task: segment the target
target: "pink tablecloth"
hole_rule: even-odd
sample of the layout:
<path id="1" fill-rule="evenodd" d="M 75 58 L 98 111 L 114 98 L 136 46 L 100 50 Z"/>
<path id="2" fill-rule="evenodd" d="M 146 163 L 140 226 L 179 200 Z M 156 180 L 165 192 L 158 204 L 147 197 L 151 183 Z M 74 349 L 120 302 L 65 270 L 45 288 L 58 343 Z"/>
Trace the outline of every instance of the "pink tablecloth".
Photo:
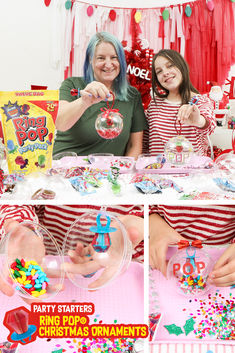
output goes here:
<path id="1" fill-rule="evenodd" d="M 142 265 L 133 262 L 127 271 L 112 282 L 109 286 L 94 292 L 87 292 L 76 287 L 66 279 L 65 286 L 65 290 L 57 295 L 54 302 L 92 302 L 95 306 L 95 313 L 90 318 L 90 324 L 94 323 L 94 320 L 101 321 L 105 324 L 113 324 L 115 319 L 118 324 L 144 324 L 144 273 Z M 50 353 L 56 344 L 60 344 L 68 352 L 75 352 L 71 344 L 68 339 L 56 339 L 50 340 L 37 338 L 36 341 L 26 345 L 19 345 L 18 353 L 35 353 L 39 352 Z M 0 301 L 1 305 L 0 314 L 0 342 L 5 341 L 9 333 L 8 329 L 4 327 L 2 323 L 6 312 L 23 305 L 28 308 L 30 307 L 23 302 L 21 298 L 16 295 L 10 298 L 0 294 Z M 76 343 L 71 340 L 72 343 Z"/>
<path id="2" fill-rule="evenodd" d="M 234 344 L 234 340 L 224 339 L 216 339 L 216 335 L 211 335 L 206 331 L 202 332 L 204 328 L 212 328 L 213 321 L 218 330 L 222 327 L 222 311 L 218 311 L 218 307 L 223 306 L 226 317 L 233 315 L 231 319 L 235 320 L 235 289 L 230 287 L 218 288 L 212 286 L 206 293 L 201 296 L 190 295 L 186 296 L 178 293 L 175 286 L 172 281 L 168 280 L 158 271 L 155 270 L 150 272 L 150 303 L 155 305 L 154 311 L 150 305 L 150 312 L 157 311 L 161 312 L 162 316 L 154 338 L 154 344 L 163 343 L 190 343 L 194 342 L 208 344 L 225 344 L 230 345 Z M 225 248 L 210 248 L 206 249 L 214 261 L 221 255 Z M 188 319 L 194 320 L 195 322 L 193 330 L 184 329 Z M 178 327 L 178 334 L 176 334 L 174 328 L 169 332 L 165 326 L 170 326 L 174 325 Z M 171 252 L 176 250 L 171 248 Z M 230 324 L 233 321 L 229 320 Z M 203 336 L 203 338 L 198 337 Z"/>

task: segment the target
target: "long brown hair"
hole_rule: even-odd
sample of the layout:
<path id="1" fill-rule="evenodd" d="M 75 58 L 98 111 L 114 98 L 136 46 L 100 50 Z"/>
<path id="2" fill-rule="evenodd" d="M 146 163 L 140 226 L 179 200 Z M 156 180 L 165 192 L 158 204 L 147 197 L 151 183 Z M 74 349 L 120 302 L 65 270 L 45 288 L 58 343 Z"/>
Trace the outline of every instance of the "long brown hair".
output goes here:
<path id="1" fill-rule="evenodd" d="M 188 65 L 184 59 L 181 54 L 174 50 L 170 49 L 162 49 L 153 57 L 152 66 L 152 88 L 153 96 L 155 103 L 155 96 L 158 96 L 160 98 L 166 98 L 170 92 L 162 86 L 159 82 L 155 70 L 155 63 L 156 59 L 160 56 L 165 58 L 171 62 L 175 66 L 179 69 L 182 75 L 182 81 L 179 87 L 179 92 L 182 100 L 182 104 L 186 104 L 190 101 L 191 97 L 191 92 L 197 93 L 198 95 L 199 91 L 192 85 L 189 74 L 189 69 Z M 161 90 L 161 93 L 158 89 L 158 86 Z"/>

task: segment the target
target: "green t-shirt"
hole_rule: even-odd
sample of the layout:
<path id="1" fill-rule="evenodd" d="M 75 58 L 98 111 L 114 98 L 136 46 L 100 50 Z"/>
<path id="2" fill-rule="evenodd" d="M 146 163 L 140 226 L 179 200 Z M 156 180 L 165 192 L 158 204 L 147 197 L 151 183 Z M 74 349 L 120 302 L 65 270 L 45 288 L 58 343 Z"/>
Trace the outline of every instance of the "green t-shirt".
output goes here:
<path id="1" fill-rule="evenodd" d="M 120 114 L 123 116 L 123 129 L 119 136 L 111 140 L 104 139 L 99 136 L 95 128 L 95 122 L 97 117 L 101 112 L 100 108 L 107 107 L 107 103 L 103 101 L 93 105 L 87 109 L 77 122 L 68 130 L 64 132 L 57 131 L 53 154 L 68 151 L 73 151 L 80 155 L 87 155 L 93 153 L 112 153 L 115 155 L 125 155 L 126 147 L 131 133 L 145 130 L 148 127 L 146 121 L 140 95 L 136 88 L 130 86 L 128 90 L 128 101 L 115 100 L 113 109 L 119 109 Z M 86 84 L 83 78 L 77 77 L 72 77 L 65 80 L 60 87 L 60 100 L 65 100 L 70 102 L 78 98 L 74 97 L 70 94 L 71 89 L 85 89 Z"/>

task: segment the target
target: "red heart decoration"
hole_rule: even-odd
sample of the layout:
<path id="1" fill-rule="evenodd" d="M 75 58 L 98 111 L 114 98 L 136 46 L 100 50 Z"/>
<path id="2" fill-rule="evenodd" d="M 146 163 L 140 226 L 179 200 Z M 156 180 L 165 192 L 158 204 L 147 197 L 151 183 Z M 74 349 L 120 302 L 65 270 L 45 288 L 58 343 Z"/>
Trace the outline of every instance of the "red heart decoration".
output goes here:
<path id="1" fill-rule="evenodd" d="M 45 5 L 48 7 L 50 5 L 51 1 L 52 0 L 44 0 Z"/>

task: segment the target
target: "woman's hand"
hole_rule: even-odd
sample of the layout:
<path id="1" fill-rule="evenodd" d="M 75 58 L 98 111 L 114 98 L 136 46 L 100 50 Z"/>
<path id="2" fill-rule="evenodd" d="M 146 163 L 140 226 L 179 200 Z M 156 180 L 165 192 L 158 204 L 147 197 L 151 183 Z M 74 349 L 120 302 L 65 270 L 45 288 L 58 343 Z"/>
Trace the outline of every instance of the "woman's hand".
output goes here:
<path id="1" fill-rule="evenodd" d="M 167 263 L 166 258 L 167 252 L 169 245 L 175 244 L 184 239 L 179 233 L 169 226 L 163 218 L 157 214 L 151 214 L 149 220 L 149 253 L 150 265 L 153 269 L 157 269 L 161 271 L 164 276 L 166 276 L 167 268 Z"/>
<path id="2" fill-rule="evenodd" d="M 81 98 L 84 104 L 88 107 L 94 104 L 98 103 L 103 100 L 107 100 L 111 97 L 111 93 L 103 83 L 96 81 L 92 81 L 94 82 L 89 83 L 84 89 L 80 91 Z"/>
<path id="3" fill-rule="evenodd" d="M 90 283 L 88 287 L 91 289 L 99 287 L 108 282 L 116 273 L 120 265 L 122 258 L 123 237 L 122 236 L 120 227 L 117 222 L 112 222 L 110 226 L 118 228 L 114 233 L 110 233 L 111 245 L 109 249 L 100 256 L 100 253 L 96 252 L 92 246 L 93 245 L 85 246 L 79 242 L 74 250 L 70 250 L 68 254 L 72 262 L 64 264 L 64 269 L 68 272 L 81 274 L 85 276 L 92 274 L 99 270 L 103 270 L 98 279 L 97 279 Z M 128 236 L 134 248 L 143 238 L 144 231 L 143 222 L 143 218 L 130 215 L 120 217 L 120 220 L 126 228 Z"/>
<path id="4" fill-rule="evenodd" d="M 209 276 L 209 279 L 211 283 L 218 287 L 231 286 L 235 284 L 235 244 L 231 244 L 224 252 L 217 262 L 216 263 L 212 271 Z"/>
<path id="5" fill-rule="evenodd" d="M 55 124 L 57 130 L 62 131 L 66 131 L 72 127 L 81 117 L 88 108 L 94 104 L 98 103 L 103 100 L 107 100 L 112 99 L 111 94 L 107 87 L 102 83 L 97 81 L 93 81 L 87 85 L 84 89 L 80 91 L 80 97 L 74 101 L 70 102 L 63 100 L 59 101 L 59 107 L 57 116 Z"/>
<path id="6" fill-rule="evenodd" d="M 183 124 L 181 125 L 185 125 L 196 126 L 196 127 L 204 129 L 207 125 L 207 120 L 201 115 L 197 105 L 195 104 L 185 104 L 180 107 L 180 108 L 177 115 L 177 122 Z"/>
<path id="7" fill-rule="evenodd" d="M 33 260 L 40 264 L 42 260 L 45 255 L 45 250 L 44 245 L 42 239 L 38 236 L 30 229 L 13 220 L 6 220 L 4 224 L 4 229 L 6 233 L 12 232 L 8 243 L 8 251 L 6 255 L 7 257 L 8 264 L 14 262 L 16 258 L 23 259 L 29 259 L 29 256 Z M 9 272 L 7 263 L 4 263 L 2 269 L 2 276 L 0 276 L 0 291 L 6 295 L 11 296 L 14 294 L 14 290 L 12 286 L 13 280 L 9 276 Z M 28 300 L 25 301 L 29 302 Z"/>

